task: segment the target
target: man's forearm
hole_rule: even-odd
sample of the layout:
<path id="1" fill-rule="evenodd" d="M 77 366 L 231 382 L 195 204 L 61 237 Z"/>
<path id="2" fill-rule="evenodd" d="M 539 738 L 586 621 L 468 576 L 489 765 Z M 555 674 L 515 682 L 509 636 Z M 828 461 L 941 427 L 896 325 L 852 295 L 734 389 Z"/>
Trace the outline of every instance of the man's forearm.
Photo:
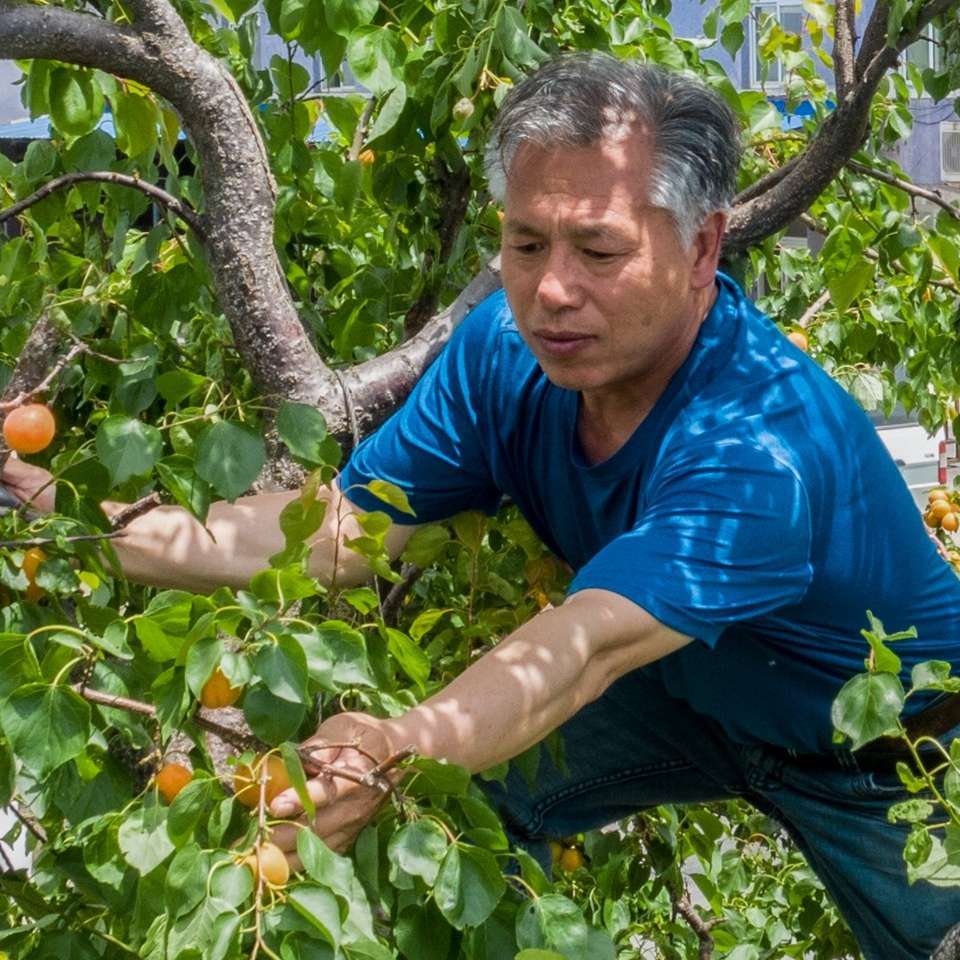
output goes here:
<path id="1" fill-rule="evenodd" d="M 413 745 L 421 755 L 450 760 L 476 773 L 513 757 L 540 740 L 600 694 L 615 678 L 684 646 L 690 640 L 662 625 L 628 600 L 603 591 L 583 591 L 558 609 L 542 612 L 477 661 L 447 687 L 398 719 L 385 722 L 389 737 L 396 746 Z"/>
<path id="2" fill-rule="evenodd" d="M 268 566 L 269 557 L 283 549 L 285 542 L 279 523 L 280 512 L 300 493 L 294 491 L 244 496 L 233 503 L 219 502 L 212 505 L 204 526 L 183 509 L 173 506 L 158 507 L 139 517 L 124 528 L 124 536 L 112 541 L 125 574 L 132 580 L 156 586 L 188 589 L 197 592 L 211 591 L 220 586 L 244 587 L 254 574 Z M 347 514 L 346 504 L 335 491 L 327 491 L 329 515 L 313 542 L 309 572 L 329 584 L 337 565 L 339 583 L 353 582 L 363 575 L 364 560 L 344 548 L 335 549 L 340 525 L 336 521 L 336 510 Z M 127 504 L 107 503 L 102 506 L 110 517 L 127 508 Z M 351 523 L 349 517 L 343 516 L 343 525 Z"/>

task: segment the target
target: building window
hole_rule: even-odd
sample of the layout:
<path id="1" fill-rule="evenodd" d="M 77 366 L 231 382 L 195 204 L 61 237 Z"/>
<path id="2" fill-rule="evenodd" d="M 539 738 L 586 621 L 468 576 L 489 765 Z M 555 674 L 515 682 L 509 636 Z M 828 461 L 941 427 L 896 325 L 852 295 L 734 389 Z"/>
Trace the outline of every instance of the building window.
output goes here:
<path id="1" fill-rule="evenodd" d="M 761 54 L 761 47 L 777 32 L 802 36 L 805 14 L 802 4 L 782 2 L 759 2 L 752 5 L 751 9 L 749 38 L 750 78 L 751 85 L 755 87 L 768 86 L 782 87 L 784 80 L 784 72 L 779 56 L 765 61 Z"/>
<path id="2" fill-rule="evenodd" d="M 330 75 L 326 75 L 320 54 L 316 54 L 313 58 L 313 76 L 316 83 L 316 90 L 335 95 L 363 92 L 364 88 L 359 85 L 348 63 L 344 60 L 337 71 Z"/>
<path id="3" fill-rule="evenodd" d="M 929 24 L 924 30 L 920 38 L 908 47 L 902 60 L 902 67 L 905 73 L 908 65 L 913 65 L 922 71 L 928 68 L 938 72 L 943 69 L 943 50 L 938 30 Z"/>

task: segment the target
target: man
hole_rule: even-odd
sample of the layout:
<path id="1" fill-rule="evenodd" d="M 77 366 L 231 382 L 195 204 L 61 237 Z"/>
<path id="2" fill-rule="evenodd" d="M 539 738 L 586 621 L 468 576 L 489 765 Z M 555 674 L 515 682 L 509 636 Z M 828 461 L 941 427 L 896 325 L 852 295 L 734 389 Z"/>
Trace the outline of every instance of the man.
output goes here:
<path id="1" fill-rule="evenodd" d="M 362 578 L 359 559 L 336 547 L 336 513 L 347 517 L 341 536 L 354 536 L 353 507 L 384 509 L 362 486 L 378 477 L 406 490 L 419 523 L 512 498 L 548 545 L 577 571 L 566 601 L 519 628 L 439 693 L 398 719 L 341 714 L 322 724 L 315 740 L 341 743 L 359 735 L 366 751 L 381 757 L 405 745 L 478 771 L 515 756 L 560 727 L 567 764 L 562 772 L 545 760 L 533 790 L 511 773 L 505 788 L 490 788 L 517 840 L 543 855 L 544 839 L 602 825 L 648 805 L 743 797 L 784 823 L 836 900 L 869 959 L 926 958 L 960 912 L 960 891 L 907 884 L 902 858 L 903 829 L 886 823 L 886 809 L 903 794 L 890 753 L 862 760 L 831 745 L 830 704 L 843 682 L 862 669 L 864 645 L 859 635 L 868 608 L 894 628 L 916 624 L 919 639 L 897 645 L 906 670 L 923 659 L 960 660 L 960 583 L 936 554 L 900 476 L 861 410 L 818 366 L 790 345 L 716 267 L 738 162 L 735 121 L 720 99 L 689 79 L 600 56 L 578 56 L 551 62 L 515 89 L 503 106 L 488 154 L 491 187 L 504 198 L 503 288 L 468 316 L 401 410 L 356 450 L 329 498 L 336 507 L 313 553 L 314 571 L 327 576 L 339 556 L 338 583 Z M 219 505 L 210 512 L 216 546 L 183 511 L 164 507 L 136 521 L 117 549 L 130 576 L 162 584 L 244 583 L 282 543 L 275 521 L 289 494 Z M 347 846 L 377 808 L 379 793 L 349 781 L 317 779 L 308 786 L 319 807 L 314 829 L 335 847 Z M 14 463 L 4 478 L 24 497 L 38 487 L 38 476 Z M 397 553 L 414 527 L 398 512 L 387 545 Z M 301 813 L 290 790 L 272 804 L 278 816 Z M 370 763 L 353 750 L 339 750 L 335 760 L 362 771 Z M 277 830 L 276 841 L 292 852 L 296 827 Z"/>

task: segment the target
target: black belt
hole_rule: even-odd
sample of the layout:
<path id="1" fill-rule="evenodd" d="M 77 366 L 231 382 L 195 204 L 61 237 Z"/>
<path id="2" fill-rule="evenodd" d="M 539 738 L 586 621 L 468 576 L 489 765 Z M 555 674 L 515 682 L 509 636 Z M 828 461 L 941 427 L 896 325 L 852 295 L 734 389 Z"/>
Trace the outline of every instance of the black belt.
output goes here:
<path id="1" fill-rule="evenodd" d="M 939 738 L 960 724 L 960 693 L 954 693 L 936 701 L 924 709 L 913 715 L 903 719 L 902 724 L 910 740 L 915 742 L 921 736 Z M 890 736 L 885 736 L 872 741 L 856 751 L 857 759 L 866 761 L 886 759 L 895 761 L 912 759 L 912 753 L 903 738 Z"/>
<path id="2" fill-rule="evenodd" d="M 852 764 L 865 771 L 884 772 L 893 772 L 898 762 L 912 763 L 913 756 L 904 739 L 892 736 L 884 736 L 871 741 L 855 751 L 841 749 L 819 753 L 803 754 L 788 750 L 778 751 L 786 763 L 805 768 L 838 767 L 849 770 Z M 955 693 L 938 700 L 919 712 L 901 721 L 910 740 L 914 742 L 921 736 L 939 738 L 960 724 L 960 693 Z M 943 754 L 922 745 L 917 751 L 927 768 L 942 763 Z"/>

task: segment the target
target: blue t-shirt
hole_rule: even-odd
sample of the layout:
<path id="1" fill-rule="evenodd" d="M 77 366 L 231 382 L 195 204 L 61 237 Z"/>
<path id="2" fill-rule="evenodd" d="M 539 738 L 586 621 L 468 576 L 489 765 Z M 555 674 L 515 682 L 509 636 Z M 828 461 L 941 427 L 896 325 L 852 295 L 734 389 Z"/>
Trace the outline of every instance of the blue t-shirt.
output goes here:
<path id="1" fill-rule="evenodd" d="M 891 632 L 916 625 L 919 638 L 896 643 L 907 683 L 912 664 L 932 658 L 960 663 L 960 581 L 938 555 L 904 481 L 862 409 L 816 363 L 793 346 L 727 276 L 719 274 L 718 295 L 688 357 L 644 421 L 612 457 L 593 466 L 585 460 L 576 435 L 579 393 L 551 385 L 518 333 L 503 291 L 491 295 L 465 319 L 399 411 L 355 450 L 339 481 L 350 499 L 364 509 L 386 509 L 399 523 L 441 520 L 467 508 L 493 512 L 504 495 L 512 499 L 546 544 L 576 571 L 569 592 L 598 587 L 625 596 L 671 628 L 697 640 L 654 664 L 669 692 L 720 722 L 732 739 L 813 751 L 831 748 L 830 706 L 841 685 L 864 668 L 866 611 L 871 610 Z M 417 518 L 393 511 L 355 486 L 379 477 L 405 490 Z"/>

